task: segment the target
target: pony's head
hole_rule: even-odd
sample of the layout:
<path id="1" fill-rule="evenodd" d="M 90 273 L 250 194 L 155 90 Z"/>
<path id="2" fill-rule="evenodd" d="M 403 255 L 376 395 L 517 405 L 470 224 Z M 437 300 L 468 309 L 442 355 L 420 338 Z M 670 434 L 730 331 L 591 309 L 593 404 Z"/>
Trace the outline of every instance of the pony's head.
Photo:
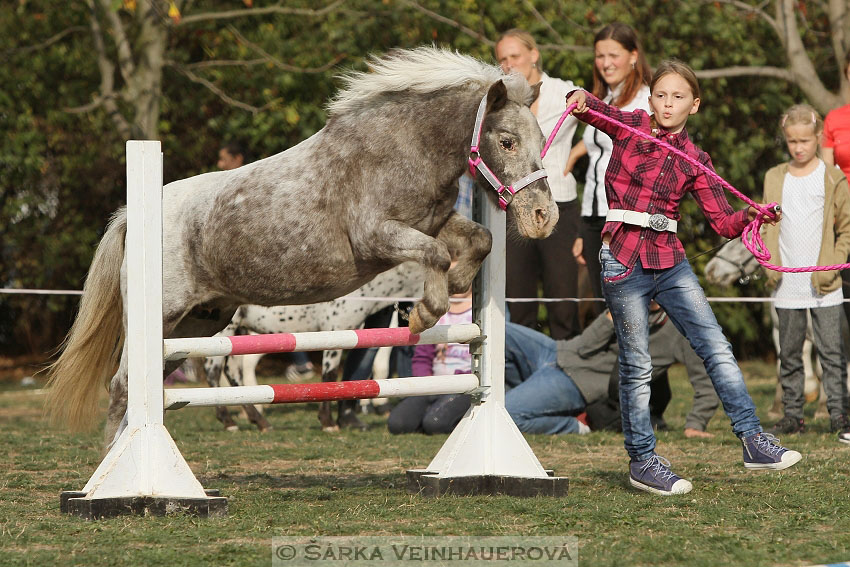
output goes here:
<path id="1" fill-rule="evenodd" d="M 529 107 L 536 99 L 540 87 L 531 87 L 521 75 L 504 75 L 500 68 L 459 53 L 433 47 L 421 47 L 410 50 L 398 50 L 384 56 L 371 58 L 368 63 L 370 72 L 349 72 L 340 77 L 344 87 L 328 106 L 330 120 L 345 115 L 360 115 L 385 102 L 388 94 L 406 93 L 424 100 L 431 99 L 435 94 L 449 92 L 462 93 L 456 104 L 465 111 L 467 102 L 474 101 L 469 121 L 452 119 L 447 116 L 426 117 L 431 122 L 436 121 L 441 134 L 450 135 L 465 147 L 454 146 L 454 154 L 468 155 L 472 118 L 481 99 L 487 93 L 486 111 L 479 141 L 479 154 L 486 164 L 505 186 L 512 186 L 528 175 L 543 168 L 540 155 L 545 140 L 536 120 Z M 521 235 L 532 238 L 544 238 L 550 234 L 558 219 L 558 211 L 544 178 L 526 186 L 515 195 L 507 209 Z M 497 201 L 497 194 L 486 181 L 478 184 Z"/>
<path id="2" fill-rule="evenodd" d="M 541 153 L 545 140 L 535 117 L 529 108 L 539 93 L 539 84 L 531 88 L 518 73 L 496 80 L 487 90 L 486 109 L 479 145 L 481 158 L 505 186 L 513 186 L 527 176 L 543 168 Z M 558 209 L 545 178 L 541 178 L 527 185 L 514 194 L 507 207 L 507 211 L 521 235 L 528 238 L 547 238 L 559 219 Z M 498 196 L 483 179 L 478 184 L 496 200 Z"/>

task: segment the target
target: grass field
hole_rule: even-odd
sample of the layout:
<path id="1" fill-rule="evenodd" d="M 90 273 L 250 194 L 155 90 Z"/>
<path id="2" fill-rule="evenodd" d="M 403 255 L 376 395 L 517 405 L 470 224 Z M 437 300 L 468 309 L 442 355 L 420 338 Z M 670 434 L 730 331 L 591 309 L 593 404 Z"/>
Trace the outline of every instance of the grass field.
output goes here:
<path id="1" fill-rule="evenodd" d="M 579 537 L 579 565 L 809 565 L 850 560 L 850 447 L 836 443 L 825 422 L 810 422 L 810 433 L 782 440 L 805 455 L 802 462 L 785 473 L 748 472 L 742 466 L 740 445 L 731 433 L 726 416 L 717 414 L 710 425 L 714 440 L 689 440 L 680 433 L 688 409 L 690 390 L 681 367 L 672 372 L 674 400 L 665 417 L 675 431 L 659 434 L 659 453 L 673 461 L 676 471 L 694 482 L 694 491 L 683 497 L 661 499 L 627 487 L 627 462 L 620 435 L 605 433 L 564 437 L 527 436 L 542 465 L 570 478 L 570 494 L 566 498 L 452 497 L 429 499 L 405 493 L 405 469 L 426 467 L 446 437 L 389 436 L 382 417 L 368 416 L 370 431 L 327 434 L 319 430 L 315 405 L 277 406 L 267 411 L 274 430 L 262 435 L 245 425 L 238 433 L 224 432 L 208 408 L 170 412 L 165 423 L 201 483 L 229 497 L 229 517 L 217 519 L 185 517 L 124 517 L 92 522 L 59 515 L 59 492 L 81 489 L 100 461 L 101 431 L 79 434 L 49 429 L 42 419 L 40 391 L 9 386 L 0 388 L 0 425 L 4 434 L 0 465 L 0 565 L 271 565 L 271 537 L 286 535 L 566 535 Z M 756 362 L 743 364 L 749 386 L 764 419 L 773 394 L 773 366 Z"/>

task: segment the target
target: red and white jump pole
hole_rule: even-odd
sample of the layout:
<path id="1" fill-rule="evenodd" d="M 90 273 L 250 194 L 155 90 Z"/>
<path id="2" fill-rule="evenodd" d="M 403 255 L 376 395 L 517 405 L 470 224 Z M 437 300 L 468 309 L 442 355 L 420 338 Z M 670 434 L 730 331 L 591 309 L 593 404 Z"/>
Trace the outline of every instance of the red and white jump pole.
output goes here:
<path id="1" fill-rule="evenodd" d="M 254 404 L 273 404 L 364 399 L 383 397 L 404 397 L 464 393 L 468 393 L 477 389 L 479 385 L 478 377 L 473 374 L 451 375 L 373 380 L 364 380 L 299 384 L 283 384 L 247 386 L 232 388 L 191 388 L 167 389 L 164 393 L 164 405 L 166 410 L 187 407 Z"/>
<path id="2" fill-rule="evenodd" d="M 168 339 L 164 340 L 164 360 L 180 360 L 190 357 L 205 357 L 250 354 L 260 354 L 379 347 L 408 346 L 420 344 L 467 343 L 481 336 L 481 329 L 475 324 L 436 326 L 417 335 L 410 333 L 408 327 L 290 333 Z"/>

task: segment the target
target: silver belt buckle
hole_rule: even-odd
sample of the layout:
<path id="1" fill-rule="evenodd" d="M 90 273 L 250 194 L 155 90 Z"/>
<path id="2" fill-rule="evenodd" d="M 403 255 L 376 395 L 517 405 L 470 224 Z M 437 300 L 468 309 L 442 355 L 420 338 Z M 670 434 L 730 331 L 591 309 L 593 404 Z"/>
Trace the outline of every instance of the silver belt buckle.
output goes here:
<path id="1" fill-rule="evenodd" d="M 666 231 L 669 225 L 669 220 L 666 216 L 657 213 L 653 214 L 649 217 L 649 227 L 654 230 L 659 232 Z"/>

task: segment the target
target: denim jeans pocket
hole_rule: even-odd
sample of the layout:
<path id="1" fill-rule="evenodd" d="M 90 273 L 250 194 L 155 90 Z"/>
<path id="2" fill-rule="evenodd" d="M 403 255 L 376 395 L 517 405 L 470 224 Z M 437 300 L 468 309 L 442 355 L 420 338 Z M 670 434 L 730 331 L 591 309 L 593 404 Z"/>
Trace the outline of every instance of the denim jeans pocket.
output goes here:
<path id="1" fill-rule="evenodd" d="M 619 262 L 607 247 L 600 248 L 599 256 L 602 279 L 606 282 L 613 282 L 621 280 L 627 277 L 631 273 L 632 269 Z"/>

